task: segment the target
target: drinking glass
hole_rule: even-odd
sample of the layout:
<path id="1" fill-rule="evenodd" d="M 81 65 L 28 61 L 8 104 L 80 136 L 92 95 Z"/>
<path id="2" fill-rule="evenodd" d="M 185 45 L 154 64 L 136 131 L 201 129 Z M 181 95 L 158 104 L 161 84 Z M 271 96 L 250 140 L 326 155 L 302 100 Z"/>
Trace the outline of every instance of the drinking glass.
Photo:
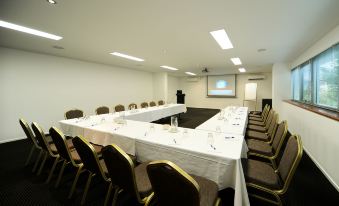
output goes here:
<path id="1" fill-rule="evenodd" d="M 177 131 L 178 123 L 177 117 L 176 116 L 172 116 L 171 119 L 171 128 L 173 131 Z"/>
<path id="2" fill-rule="evenodd" d="M 207 143 L 208 145 L 213 147 L 214 139 L 213 137 L 213 133 L 208 133 L 207 139 Z"/>
<path id="3" fill-rule="evenodd" d="M 221 128 L 218 124 L 218 126 L 216 126 L 216 131 L 217 135 L 220 135 L 222 131 L 221 132 Z"/>

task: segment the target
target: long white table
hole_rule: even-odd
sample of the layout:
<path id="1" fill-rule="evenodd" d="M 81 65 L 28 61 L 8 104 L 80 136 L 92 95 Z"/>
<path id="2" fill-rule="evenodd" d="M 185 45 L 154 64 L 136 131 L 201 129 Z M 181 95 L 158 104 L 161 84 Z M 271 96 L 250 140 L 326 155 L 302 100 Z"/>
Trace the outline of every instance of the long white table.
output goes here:
<path id="1" fill-rule="evenodd" d="M 228 107 L 224 109 L 224 113 L 220 112 L 215 115 L 214 116 L 197 127 L 195 129 L 211 131 L 216 131 L 217 127 L 219 127 L 222 132 L 230 133 L 235 134 L 239 134 L 245 136 L 247 121 L 248 107 Z"/>
<path id="2" fill-rule="evenodd" d="M 62 130 L 67 135 L 82 135 L 90 141 L 101 145 L 116 144 L 128 153 L 136 156 L 138 160 L 142 162 L 163 159 L 170 160 L 182 168 L 189 173 L 205 177 L 217 183 L 220 190 L 229 187 L 235 188 L 235 194 L 234 205 L 249 205 L 248 195 L 240 159 L 246 157 L 247 147 L 242 134 L 237 134 L 205 130 L 178 128 L 178 132 L 174 133 L 165 130 L 163 125 L 139 121 L 126 120 L 126 124 L 120 124 L 113 120 L 118 117 L 114 115 L 98 115 L 85 120 L 63 120 L 59 122 Z M 210 132 L 213 136 L 213 142 L 211 147 L 211 141 L 207 141 L 207 137 Z M 128 119 L 128 113 L 124 118 Z"/>

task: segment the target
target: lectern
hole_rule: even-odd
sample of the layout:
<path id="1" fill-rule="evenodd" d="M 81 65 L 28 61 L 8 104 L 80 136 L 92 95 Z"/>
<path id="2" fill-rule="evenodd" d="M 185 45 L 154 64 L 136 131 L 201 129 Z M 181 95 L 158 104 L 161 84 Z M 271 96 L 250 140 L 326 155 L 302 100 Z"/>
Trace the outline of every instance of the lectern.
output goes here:
<path id="1" fill-rule="evenodd" d="M 177 90 L 176 97 L 177 95 L 177 103 L 180 104 L 185 104 L 185 94 L 182 93 L 182 90 Z"/>

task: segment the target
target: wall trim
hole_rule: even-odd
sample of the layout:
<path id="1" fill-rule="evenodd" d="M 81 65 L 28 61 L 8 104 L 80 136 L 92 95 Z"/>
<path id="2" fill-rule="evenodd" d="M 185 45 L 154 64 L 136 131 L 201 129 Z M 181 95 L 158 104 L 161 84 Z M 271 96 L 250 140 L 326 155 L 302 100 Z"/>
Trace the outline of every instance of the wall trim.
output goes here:
<path id="1" fill-rule="evenodd" d="M 314 163 L 321 171 L 324 175 L 334 187 L 339 193 L 339 185 L 337 185 L 333 179 L 331 177 L 322 167 L 316 160 L 303 145 L 303 148 L 304 150 Z"/>
<path id="2" fill-rule="evenodd" d="M 7 142 L 11 142 L 19 140 L 26 139 L 26 137 L 17 137 L 19 138 L 14 138 L 10 139 L 0 140 L 0 144 L 7 143 Z"/>

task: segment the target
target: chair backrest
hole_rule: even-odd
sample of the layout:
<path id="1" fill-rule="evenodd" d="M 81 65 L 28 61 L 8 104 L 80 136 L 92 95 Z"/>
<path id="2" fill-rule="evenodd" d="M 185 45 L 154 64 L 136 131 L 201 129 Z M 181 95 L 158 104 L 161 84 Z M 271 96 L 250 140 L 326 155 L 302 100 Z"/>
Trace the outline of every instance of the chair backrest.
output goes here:
<path id="1" fill-rule="evenodd" d="M 65 113 L 65 119 L 70 119 L 83 117 L 84 114 L 82 110 L 76 109 L 72 109 L 74 110 L 70 110 L 66 112 Z"/>
<path id="2" fill-rule="evenodd" d="M 286 136 L 288 128 L 287 123 L 287 121 L 283 121 L 278 125 L 272 144 L 272 148 L 274 151 L 275 156 L 277 156 L 280 150 Z"/>
<path id="3" fill-rule="evenodd" d="M 142 104 L 141 102 L 141 108 L 145 108 L 148 107 L 148 103 L 147 102 L 143 102 Z"/>
<path id="4" fill-rule="evenodd" d="M 96 110 L 96 114 L 98 115 L 103 114 L 108 114 L 109 112 L 109 107 L 105 106 L 100 106 L 102 107 L 98 107 Z"/>
<path id="5" fill-rule="evenodd" d="M 161 105 L 164 105 L 164 101 L 163 100 L 159 100 L 158 103 L 159 107 Z"/>
<path id="6" fill-rule="evenodd" d="M 50 134 L 54 144 L 60 156 L 64 159 L 73 163 L 74 163 L 72 157 L 71 159 L 70 151 L 67 145 L 65 136 L 64 135 L 60 130 L 55 127 L 51 127 L 49 130 L 49 134 Z"/>
<path id="7" fill-rule="evenodd" d="M 273 109 L 271 110 L 270 111 L 267 118 L 265 122 L 265 127 L 268 128 L 272 120 L 275 113 L 275 112 Z"/>
<path id="8" fill-rule="evenodd" d="M 270 107 L 267 103 L 266 106 L 268 107 L 265 107 L 263 112 L 262 115 L 264 121 L 266 121 L 267 118 L 270 111 Z"/>
<path id="9" fill-rule="evenodd" d="M 108 172 L 111 179 L 112 183 L 122 189 L 127 193 L 136 199 L 139 203 L 143 203 L 139 194 L 136 183 L 135 177 L 134 164 L 130 157 L 120 148 L 117 145 L 113 144 L 112 145 L 108 145 L 102 149 L 102 153 Z"/>
<path id="10" fill-rule="evenodd" d="M 125 109 L 124 105 L 118 104 L 120 105 L 116 105 L 115 108 L 115 112 L 125 111 Z"/>
<path id="11" fill-rule="evenodd" d="M 134 105 L 135 110 L 136 108 L 137 110 L 137 104 L 133 103 L 131 103 L 130 105 L 129 103 L 128 109 L 131 110 Z"/>
<path id="12" fill-rule="evenodd" d="M 154 191 L 154 195 L 159 204 L 159 205 L 166 206 L 180 205 L 191 206 L 196 206 L 200 204 L 200 200 L 199 193 L 200 188 L 197 182 L 189 175 L 175 164 L 169 161 L 155 161 L 148 164 L 147 169 L 148 174 L 152 187 Z"/>
<path id="13" fill-rule="evenodd" d="M 82 137 L 78 136 L 76 136 L 76 137 L 72 139 L 73 144 L 82 162 L 83 162 L 84 168 L 93 173 L 100 174 L 102 175 L 102 177 L 106 178 L 106 176 L 103 171 L 99 162 L 99 159 L 97 154 L 95 151 L 94 147 L 87 141 Z"/>
<path id="14" fill-rule="evenodd" d="M 37 148 L 40 148 L 40 146 L 39 146 L 35 137 L 33 134 L 32 130 L 31 129 L 28 124 L 24 119 L 20 118 L 19 121 L 20 124 L 28 140 L 34 144 Z"/>
<path id="15" fill-rule="evenodd" d="M 267 132 L 271 138 L 272 139 L 273 139 L 278 123 L 279 116 L 278 113 L 275 113 L 271 122 L 268 129 L 268 132 Z"/>
<path id="16" fill-rule="evenodd" d="M 42 149 L 46 151 L 52 156 L 54 156 L 54 155 L 49 146 L 49 144 L 46 139 L 45 134 L 40 126 L 35 122 L 33 122 L 31 126 L 34 132 L 36 138 L 38 142 L 38 144 Z"/>
<path id="17" fill-rule="evenodd" d="M 291 135 L 288 140 L 284 151 L 280 162 L 278 167 L 278 171 L 282 180 L 284 184 L 283 189 L 279 192 L 282 194 L 286 192 L 293 177 L 297 167 L 302 157 L 303 151 L 303 149 L 301 139 L 299 135 Z"/>
<path id="18" fill-rule="evenodd" d="M 149 107 L 153 107 L 157 105 L 156 104 L 154 101 L 151 101 L 149 105 L 151 106 Z"/>

